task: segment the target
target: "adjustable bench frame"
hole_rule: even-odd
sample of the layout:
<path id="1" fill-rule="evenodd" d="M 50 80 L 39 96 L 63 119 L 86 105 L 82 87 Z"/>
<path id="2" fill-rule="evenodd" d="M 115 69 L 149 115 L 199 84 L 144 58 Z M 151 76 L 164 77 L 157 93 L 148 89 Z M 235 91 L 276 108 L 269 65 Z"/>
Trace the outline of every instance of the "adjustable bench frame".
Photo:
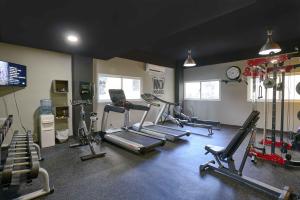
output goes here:
<path id="1" fill-rule="evenodd" d="M 254 134 L 253 130 L 255 127 L 255 125 L 259 118 L 259 111 L 253 111 L 249 116 L 245 122 L 242 127 L 231 141 L 226 148 L 210 145 L 205 145 L 206 154 L 210 153 L 214 156 L 215 160 L 212 160 L 200 166 L 200 174 L 202 174 L 208 170 L 211 170 L 218 173 L 222 174 L 239 182 L 247 185 L 255 189 L 259 190 L 279 199 L 289 199 L 292 195 L 290 187 L 285 187 L 282 189 L 277 188 L 249 177 L 245 176 L 242 174 L 249 152 Z M 234 158 L 233 160 L 233 155 L 250 132 L 251 132 L 247 147 L 244 153 L 242 161 L 238 169 L 236 168 Z M 215 165 L 217 161 L 218 166 Z M 227 167 L 224 166 L 227 165 Z"/>

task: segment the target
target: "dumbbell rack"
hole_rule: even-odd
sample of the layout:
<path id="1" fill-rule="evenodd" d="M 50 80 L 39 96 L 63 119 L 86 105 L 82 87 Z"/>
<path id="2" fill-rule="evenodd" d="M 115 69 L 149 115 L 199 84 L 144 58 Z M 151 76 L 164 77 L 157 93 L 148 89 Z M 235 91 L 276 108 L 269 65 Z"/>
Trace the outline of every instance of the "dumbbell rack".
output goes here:
<path id="1" fill-rule="evenodd" d="M 33 179 L 37 178 L 40 175 L 42 178 L 43 188 L 37 191 L 18 197 L 17 199 L 25 200 L 26 199 L 32 199 L 49 194 L 53 192 L 49 185 L 49 176 L 46 170 L 40 167 L 39 161 L 42 160 L 39 146 L 33 142 L 34 141 L 30 130 L 25 133 L 20 133 L 16 130 L 12 135 L 10 144 L 7 150 L 5 148 L 5 152 L 1 152 L 5 157 L 2 162 L 3 162 L 2 172 L 0 174 L 0 179 L 2 188 L 8 187 L 12 185 L 17 185 L 21 182 L 25 180 L 29 182 Z M 0 151 L 4 151 L 2 147 Z M 7 133 L 7 138 L 9 135 Z"/>

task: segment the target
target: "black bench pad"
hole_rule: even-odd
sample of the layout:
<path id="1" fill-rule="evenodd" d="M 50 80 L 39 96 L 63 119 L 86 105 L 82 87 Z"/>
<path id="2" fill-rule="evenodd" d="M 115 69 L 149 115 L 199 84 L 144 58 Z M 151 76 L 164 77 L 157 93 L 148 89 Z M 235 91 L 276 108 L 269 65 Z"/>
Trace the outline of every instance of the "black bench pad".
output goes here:
<path id="1" fill-rule="evenodd" d="M 206 145 L 205 148 L 205 150 L 215 155 L 218 155 L 224 152 L 225 148 L 226 147 L 222 147 L 213 145 Z"/>

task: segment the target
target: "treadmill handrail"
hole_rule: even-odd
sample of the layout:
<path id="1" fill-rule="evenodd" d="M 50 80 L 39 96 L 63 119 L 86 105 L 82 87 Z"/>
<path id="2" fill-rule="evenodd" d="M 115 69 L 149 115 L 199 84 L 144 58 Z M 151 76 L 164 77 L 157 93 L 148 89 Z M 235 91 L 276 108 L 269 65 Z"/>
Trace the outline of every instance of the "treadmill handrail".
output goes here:
<path id="1" fill-rule="evenodd" d="M 126 100 L 126 97 L 124 91 L 121 89 L 109 89 L 109 92 L 112 103 L 114 106 L 126 108 L 124 109 L 129 110 L 135 110 L 148 111 L 150 109 L 149 106 L 142 105 L 138 104 L 134 104 Z"/>
<path id="2" fill-rule="evenodd" d="M 123 107 L 115 106 L 110 104 L 106 104 L 108 105 L 105 105 L 104 110 L 104 112 L 111 112 L 109 111 L 120 113 L 124 113 L 125 112 L 125 108 Z"/>
<path id="3" fill-rule="evenodd" d="M 167 101 L 160 98 L 152 94 L 148 93 L 144 93 L 144 94 L 140 96 L 147 102 L 151 102 L 151 104 L 155 102 L 152 101 L 159 101 L 166 104 L 173 105 L 179 105 L 176 103 Z"/>
<path id="4" fill-rule="evenodd" d="M 154 95 L 147 93 L 145 93 L 141 95 L 141 98 L 147 103 L 151 105 L 156 107 L 160 107 L 160 104 L 156 102 L 154 102 L 155 100 L 155 98 L 152 99 L 151 97 L 154 97 Z"/>
<path id="5" fill-rule="evenodd" d="M 131 110 L 135 110 L 148 111 L 150 108 L 148 106 L 137 104 L 129 103 L 127 107 L 126 108 L 126 109 Z"/>

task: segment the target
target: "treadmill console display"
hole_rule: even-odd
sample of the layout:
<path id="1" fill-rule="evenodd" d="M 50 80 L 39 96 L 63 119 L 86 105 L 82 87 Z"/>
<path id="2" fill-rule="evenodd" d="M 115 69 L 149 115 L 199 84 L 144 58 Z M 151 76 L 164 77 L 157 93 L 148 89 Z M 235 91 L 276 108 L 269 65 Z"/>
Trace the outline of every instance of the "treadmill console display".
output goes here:
<path id="1" fill-rule="evenodd" d="M 18 64 L 2 61 L 0 61 L 0 86 L 14 86 L 25 87 L 27 84 L 26 78 L 27 80 L 26 73 L 26 66 Z"/>

